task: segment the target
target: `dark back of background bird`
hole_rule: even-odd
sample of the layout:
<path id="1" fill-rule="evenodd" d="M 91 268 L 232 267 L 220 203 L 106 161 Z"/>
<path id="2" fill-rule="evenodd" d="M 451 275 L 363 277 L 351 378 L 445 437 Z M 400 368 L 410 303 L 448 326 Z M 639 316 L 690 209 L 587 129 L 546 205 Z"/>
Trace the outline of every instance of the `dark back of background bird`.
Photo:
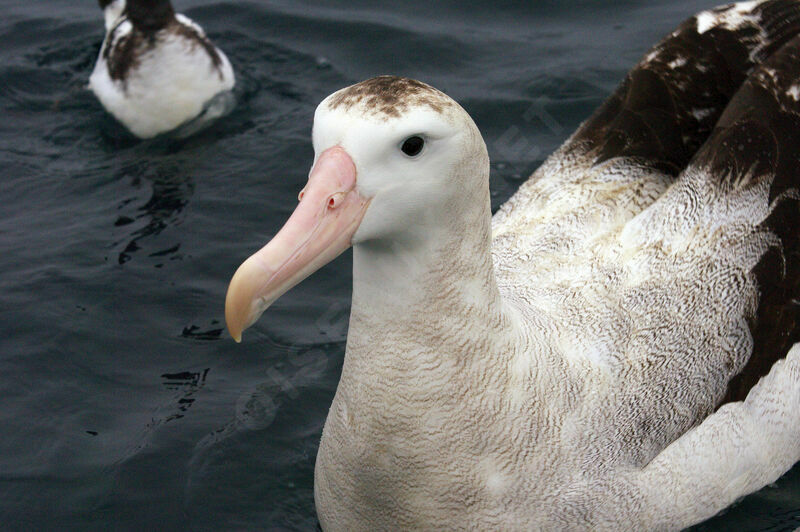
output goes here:
<path id="1" fill-rule="evenodd" d="M 594 2 L 404 3 L 335 2 L 324 6 L 303 2 L 246 3 L 178 0 L 174 7 L 198 22 L 230 59 L 237 73 L 236 109 L 201 134 L 182 140 L 138 141 L 107 115 L 85 87 L 104 34 L 102 15 L 95 2 L 5 0 L 0 21 L 0 167 L 3 173 L 0 209 L 0 318 L 4 333 L 0 345 L 0 514 L 5 528 L 120 529 L 314 529 L 313 468 L 319 437 L 341 367 L 349 306 L 351 258 L 344 255 L 277 302 L 243 348 L 224 340 L 222 303 L 227 281 L 238 264 L 277 230 L 294 207 L 312 156 L 309 137 L 314 107 L 331 91 L 377 74 L 393 73 L 423 80 L 447 92 L 465 107 L 483 132 L 492 160 L 492 202 L 495 209 L 612 91 L 643 52 L 686 17 L 713 4 L 698 1 L 601 3 Z M 705 530 L 792 528 L 800 511 L 800 473 L 795 469 L 773 486 L 755 494 L 701 528 Z"/>

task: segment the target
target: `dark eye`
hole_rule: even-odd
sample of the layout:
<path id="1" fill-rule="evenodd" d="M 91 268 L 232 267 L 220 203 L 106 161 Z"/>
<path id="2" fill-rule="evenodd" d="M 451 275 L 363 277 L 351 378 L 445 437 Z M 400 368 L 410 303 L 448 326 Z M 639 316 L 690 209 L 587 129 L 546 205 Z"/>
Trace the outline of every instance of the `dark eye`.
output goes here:
<path id="1" fill-rule="evenodd" d="M 414 136 L 407 138 L 403 143 L 401 149 L 406 155 L 413 157 L 418 155 L 422 150 L 424 146 L 424 139 L 419 136 Z"/>

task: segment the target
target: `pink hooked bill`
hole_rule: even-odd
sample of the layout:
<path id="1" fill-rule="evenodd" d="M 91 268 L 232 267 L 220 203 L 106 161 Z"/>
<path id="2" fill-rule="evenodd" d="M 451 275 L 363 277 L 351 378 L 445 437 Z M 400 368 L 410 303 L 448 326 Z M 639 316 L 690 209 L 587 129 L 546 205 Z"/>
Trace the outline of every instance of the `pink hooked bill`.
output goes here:
<path id="1" fill-rule="evenodd" d="M 299 204 L 285 225 L 270 242 L 240 265 L 229 284 L 226 300 L 225 316 L 229 333 L 239 343 L 243 330 L 252 325 L 275 300 L 322 266 L 332 260 L 352 245 L 351 240 L 363 217 L 369 202 L 356 190 L 356 168 L 351 158 L 343 148 L 336 146 L 323 152 L 310 172 L 309 180 L 299 197 Z"/>

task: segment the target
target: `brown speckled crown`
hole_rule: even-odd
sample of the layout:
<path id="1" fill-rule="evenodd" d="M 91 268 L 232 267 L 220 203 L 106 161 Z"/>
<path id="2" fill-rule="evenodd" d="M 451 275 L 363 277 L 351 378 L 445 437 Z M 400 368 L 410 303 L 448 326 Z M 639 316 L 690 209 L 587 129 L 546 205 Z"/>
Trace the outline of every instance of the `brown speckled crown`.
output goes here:
<path id="1" fill-rule="evenodd" d="M 437 89 L 419 81 L 407 78 L 387 75 L 383 75 L 366 80 L 337 92 L 328 103 L 329 108 L 334 109 L 342 107 L 346 110 L 359 105 L 375 114 L 387 117 L 397 117 L 411 106 L 426 105 L 437 112 L 441 112 L 443 108 L 453 105 L 453 101 Z"/>

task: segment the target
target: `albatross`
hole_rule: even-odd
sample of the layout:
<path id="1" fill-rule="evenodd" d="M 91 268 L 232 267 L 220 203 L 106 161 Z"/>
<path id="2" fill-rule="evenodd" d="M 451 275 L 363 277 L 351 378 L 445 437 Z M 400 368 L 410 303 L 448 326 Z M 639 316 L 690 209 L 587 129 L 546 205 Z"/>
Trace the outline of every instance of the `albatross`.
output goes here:
<path id="1" fill-rule="evenodd" d="M 295 211 L 274 238 L 241 265 L 230 282 L 225 310 L 228 329 L 237 341 L 275 299 L 346 249 L 353 246 L 352 309 L 341 378 L 323 430 L 315 468 L 315 502 L 324 530 L 478 529 L 483 530 L 581 529 L 602 530 L 679 529 L 709 518 L 743 496 L 775 481 L 800 459 L 800 316 L 798 302 L 800 279 L 800 1 L 749 1 L 702 12 L 687 20 L 645 55 L 606 102 L 491 217 L 488 152 L 476 124 L 454 100 L 424 82 L 383 75 L 334 92 L 317 107 L 313 129 L 314 162 Z"/>
<path id="2" fill-rule="evenodd" d="M 150 138 L 176 130 L 176 136 L 186 136 L 199 130 L 230 111 L 235 103 L 232 91 L 235 84 L 234 72 L 226 55 L 210 41 L 200 26 L 184 15 L 175 12 L 169 0 L 98 0 L 104 12 L 106 35 L 89 82 L 89 87 L 107 111 L 138 138 Z"/>

